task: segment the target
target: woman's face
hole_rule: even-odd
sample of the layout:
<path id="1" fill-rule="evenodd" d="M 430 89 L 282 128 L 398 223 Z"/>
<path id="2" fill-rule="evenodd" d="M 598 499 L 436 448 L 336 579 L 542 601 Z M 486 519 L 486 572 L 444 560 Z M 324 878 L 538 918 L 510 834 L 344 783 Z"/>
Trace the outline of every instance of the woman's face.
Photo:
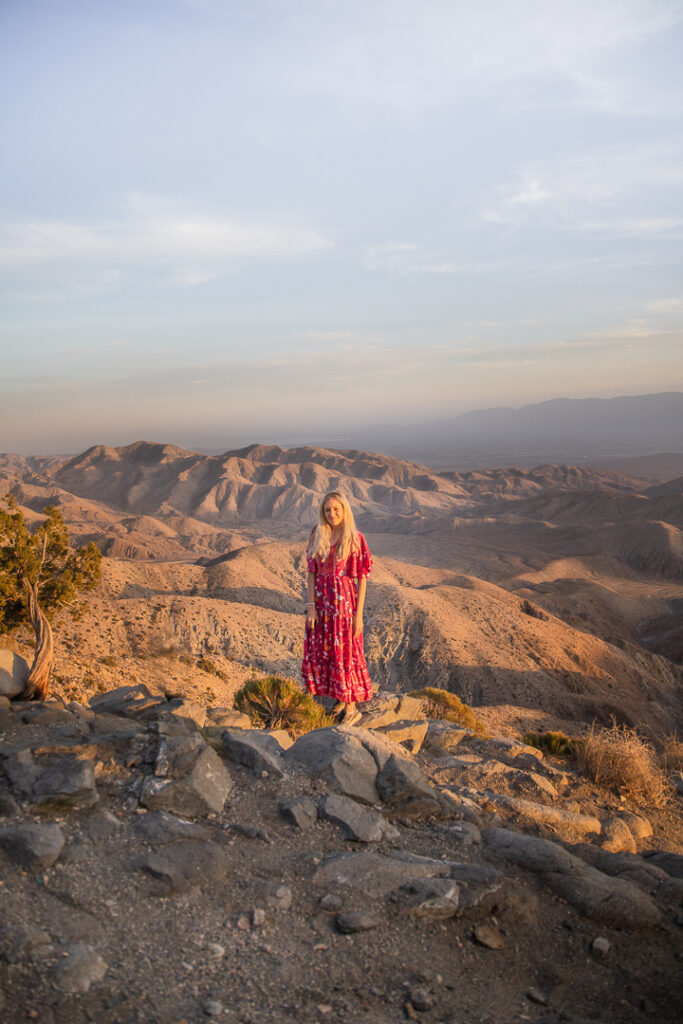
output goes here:
<path id="1" fill-rule="evenodd" d="M 344 509 L 342 503 L 336 499 L 332 498 L 326 501 L 323 507 L 323 511 L 325 519 L 329 526 L 333 529 L 342 525 L 344 517 Z"/>

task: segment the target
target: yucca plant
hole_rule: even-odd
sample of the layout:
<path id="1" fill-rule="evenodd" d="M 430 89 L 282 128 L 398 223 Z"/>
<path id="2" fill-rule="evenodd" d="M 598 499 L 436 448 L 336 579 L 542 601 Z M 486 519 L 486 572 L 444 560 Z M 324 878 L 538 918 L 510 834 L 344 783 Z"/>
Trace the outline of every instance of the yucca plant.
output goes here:
<path id="1" fill-rule="evenodd" d="M 451 721 L 471 730 L 483 738 L 488 738 L 488 733 L 482 721 L 478 719 L 471 707 L 464 703 L 457 695 L 443 689 L 428 687 L 412 691 L 408 695 L 420 699 L 424 714 L 429 718 Z"/>
<path id="2" fill-rule="evenodd" d="M 293 680 L 274 675 L 265 678 L 249 680 L 235 695 L 233 705 L 236 710 L 248 715 L 253 725 L 263 728 L 274 729 L 285 729 L 295 737 L 315 729 L 334 725 L 333 720 L 316 701 Z"/>

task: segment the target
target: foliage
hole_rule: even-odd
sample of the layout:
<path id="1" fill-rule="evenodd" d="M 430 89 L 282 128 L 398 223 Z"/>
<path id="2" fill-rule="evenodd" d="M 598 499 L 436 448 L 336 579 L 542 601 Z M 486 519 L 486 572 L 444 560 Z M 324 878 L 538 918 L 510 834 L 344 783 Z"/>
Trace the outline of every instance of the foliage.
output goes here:
<path id="1" fill-rule="evenodd" d="M 197 662 L 197 667 L 204 672 L 215 675 L 219 674 L 218 668 L 212 660 L 202 655 Z"/>
<path id="2" fill-rule="evenodd" d="M 668 801 L 669 791 L 664 774 L 657 764 L 654 750 L 634 729 L 617 724 L 615 720 L 610 728 L 592 728 L 583 742 L 576 746 L 577 756 L 589 778 L 602 787 L 615 790 L 638 804 L 647 804 L 657 807 L 663 806 Z"/>
<path id="3" fill-rule="evenodd" d="M 661 757 L 661 763 L 663 768 L 672 771 L 679 771 L 683 770 L 683 741 L 676 732 L 665 737 Z"/>
<path id="4" fill-rule="evenodd" d="M 117 663 L 116 657 L 112 655 L 107 655 L 100 658 L 100 662 L 108 667 L 116 667 Z"/>
<path id="5" fill-rule="evenodd" d="M 523 738 L 525 744 L 532 746 L 549 754 L 557 756 L 565 756 L 569 757 L 574 755 L 576 741 L 560 731 L 548 731 L 540 733 L 527 732 Z"/>
<path id="6" fill-rule="evenodd" d="M 488 733 L 482 721 L 478 719 L 471 707 L 464 703 L 457 695 L 442 689 L 430 687 L 411 691 L 409 696 L 420 699 L 424 713 L 428 718 L 445 720 L 457 723 L 471 730 L 483 738 L 488 738 Z"/>
<path id="7" fill-rule="evenodd" d="M 278 676 L 272 675 L 265 678 L 249 680 L 235 695 L 233 705 L 236 710 L 248 715 L 255 726 L 272 729 L 281 728 L 297 736 L 315 729 L 334 725 L 333 720 L 316 701 L 293 680 Z"/>
<path id="8" fill-rule="evenodd" d="M 101 552 L 92 542 L 75 550 L 70 548 L 68 530 L 61 514 L 57 508 L 50 506 L 43 509 L 46 519 L 31 533 L 12 495 L 6 498 L 7 509 L 0 509 L 0 633 L 11 631 L 24 622 L 29 621 L 28 588 L 35 588 L 38 603 L 47 615 L 69 605 L 73 606 L 80 591 L 92 589 L 98 585 L 101 577 Z"/>

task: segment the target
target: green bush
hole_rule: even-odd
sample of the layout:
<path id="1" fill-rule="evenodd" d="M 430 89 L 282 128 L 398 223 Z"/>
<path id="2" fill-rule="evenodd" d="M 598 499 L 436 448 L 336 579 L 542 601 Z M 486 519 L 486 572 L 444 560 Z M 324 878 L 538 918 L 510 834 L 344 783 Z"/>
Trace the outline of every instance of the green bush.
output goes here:
<path id="1" fill-rule="evenodd" d="M 249 680 L 235 695 L 233 705 L 237 711 L 247 714 L 255 726 L 272 729 L 281 728 L 297 736 L 315 729 L 334 725 L 333 720 L 316 701 L 293 680 L 272 675 L 265 678 Z"/>
<path id="2" fill-rule="evenodd" d="M 576 741 L 560 731 L 547 731 L 542 733 L 527 732 L 523 737 L 524 743 L 528 745 L 555 756 L 565 756 L 569 757 L 575 755 Z"/>
<path id="3" fill-rule="evenodd" d="M 456 695 L 446 690 L 430 687 L 412 691 L 408 695 L 420 699 L 425 715 L 429 718 L 451 721 L 471 730 L 484 739 L 489 737 L 483 722 L 475 716 L 475 712 Z"/>
<path id="4" fill-rule="evenodd" d="M 206 657 L 202 656 L 197 663 L 197 667 L 204 672 L 215 675 L 219 675 L 219 670 L 213 661 Z"/>

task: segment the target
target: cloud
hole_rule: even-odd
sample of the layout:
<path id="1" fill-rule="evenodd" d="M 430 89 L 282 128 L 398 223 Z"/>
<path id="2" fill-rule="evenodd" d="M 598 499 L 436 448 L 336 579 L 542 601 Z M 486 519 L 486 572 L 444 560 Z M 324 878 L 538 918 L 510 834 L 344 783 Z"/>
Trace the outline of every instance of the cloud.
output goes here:
<path id="1" fill-rule="evenodd" d="M 367 269 L 389 271 L 400 274 L 467 274 L 490 269 L 494 264 L 486 262 L 466 261 L 455 261 L 434 253 L 422 250 L 417 244 L 404 242 L 391 242 L 371 246 L 366 250 L 364 264 Z"/>
<path id="2" fill-rule="evenodd" d="M 110 286 L 118 283 L 117 275 L 126 270 L 143 267 L 162 271 L 176 283 L 188 286 L 197 285 L 213 278 L 240 260 L 286 259 L 322 253 L 333 244 L 317 230 L 282 220 L 251 219 L 210 214 L 170 200 L 133 193 L 126 197 L 119 217 L 90 223 L 58 220 L 7 220 L 0 224 L 0 266 L 15 271 L 55 267 L 62 271 L 65 266 L 80 266 L 88 282 L 105 280 Z"/>

